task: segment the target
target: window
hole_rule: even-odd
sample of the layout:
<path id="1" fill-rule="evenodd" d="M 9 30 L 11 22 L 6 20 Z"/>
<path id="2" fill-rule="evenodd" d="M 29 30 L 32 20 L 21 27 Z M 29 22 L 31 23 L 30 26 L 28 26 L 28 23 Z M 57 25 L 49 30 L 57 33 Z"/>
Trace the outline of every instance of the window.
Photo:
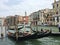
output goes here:
<path id="1" fill-rule="evenodd" d="M 46 20 L 49 21 L 49 19 Z"/>
<path id="2" fill-rule="evenodd" d="M 55 13 L 58 14 L 58 11 Z"/>
<path id="3" fill-rule="evenodd" d="M 58 3 L 57 6 L 58 8 Z"/>
<path id="4" fill-rule="evenodd" d="M 53 7 L 54 9 L 54 4 Z"/>
<path id="5" fill-rule="evenodd" d="M 59 17 L 57 17 L 57 22 L 59 22 Z"/>
<path id="6" fill-rule="evenodd" d="M 49 20 L 52 21 L 52 19 Z"/>
<path id="7" fill-rule="evenodd" d="M 50 14 L 47 14 L 47 19 L 49 15 Z"/>

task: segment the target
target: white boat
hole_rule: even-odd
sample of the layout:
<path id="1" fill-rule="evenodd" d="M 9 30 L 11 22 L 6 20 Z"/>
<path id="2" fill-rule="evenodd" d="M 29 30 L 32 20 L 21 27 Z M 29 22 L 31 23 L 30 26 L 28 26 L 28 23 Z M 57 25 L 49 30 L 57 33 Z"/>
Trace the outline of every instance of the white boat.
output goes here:
<path id="1" fill-rule="evenodd" d="M 18 30 L 22 29 L 24 26 L 22 24 L 18 24 L 20 25 L 16 25 L 18 26 Z M 10 30 L 14 30 L 15 28 L 15 26 L 10 26 L 9 28 Z"/>

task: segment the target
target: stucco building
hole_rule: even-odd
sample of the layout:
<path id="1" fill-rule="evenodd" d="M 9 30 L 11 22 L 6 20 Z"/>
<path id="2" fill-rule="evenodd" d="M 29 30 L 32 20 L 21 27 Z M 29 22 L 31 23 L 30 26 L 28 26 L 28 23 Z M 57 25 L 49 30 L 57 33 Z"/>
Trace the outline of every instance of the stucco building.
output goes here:
<path id="1" fill-rule="evenodd" d="M 50 9 L 46 8 L 47 9 L 44 9 L 31 13 L 30 18 L 31 22 L 35 23 L 33 22 L 38 21 L 38 25 L 44 24 L 53 25 L 53 17 L 52 17 L 54 13 L 53 10 L 54 9 Z"/>
<path id="2" fill-rule="evenodd" d="M 41 10 L 34 12 L 29 15 L 31 23 L 34 23 L 32 24 L 36 25 L 36 20 L 37 22 L 37 24 L 40 25 L 44 22 L 43 21 L 42 17 L 43 19 L 42 15 Z"/>
<path id="3" fill-rule="evenodd" d="M 53 5 L 54 15 L 53 14 L 54 21 L 54 25 L 57 25 L 60 21 L 60 0 L 56 1 L 56 0 L 53 1 L 55 2 L 51 5 Z"/>
<path id="4" fill-rule="evenodd" d="M 4 26 L 4 22 L 5 18 L 0 18 L 0 26 Z"/>
<path id="5" fill-rule="evenodd" d="M 44 20 L 44 24 L 53 25 L 53 13 L 54 15 L 53 9 L 49 9 L 47 8 L 43 10 L 43 14 Z"/>

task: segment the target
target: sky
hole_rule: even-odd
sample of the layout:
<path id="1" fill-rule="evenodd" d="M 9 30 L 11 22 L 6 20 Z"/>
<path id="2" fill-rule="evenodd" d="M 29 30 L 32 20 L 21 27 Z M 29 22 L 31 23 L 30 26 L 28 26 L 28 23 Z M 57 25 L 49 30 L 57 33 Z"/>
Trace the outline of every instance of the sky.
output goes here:
<path id="1" fill-rule="evenodd" d="M 4 17 L 12 15 L 22 15 L 20 16 L 24 15 L 25 11 L 27 12 L 27 15 L 29 15 L 33 12 L 43 9 L 48 8 L 52 8 L 52 2 L 53 4 L 54 0 L 0 0 L 0 17 Z"/>

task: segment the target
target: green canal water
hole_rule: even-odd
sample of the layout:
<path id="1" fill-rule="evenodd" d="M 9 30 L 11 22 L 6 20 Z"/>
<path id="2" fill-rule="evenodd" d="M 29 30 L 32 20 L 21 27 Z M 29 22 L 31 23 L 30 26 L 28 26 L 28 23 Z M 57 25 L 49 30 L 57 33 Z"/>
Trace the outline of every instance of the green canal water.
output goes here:
<path id="1" fill-rule="evenodd" d="M 9 39 L 8 38 L 0 39 L 0 45 L 60 45 L 60 37 L 46 37 L 42 38 L 33 40 L 29 40 L 17 42 Z"/>
<path id="2" fill-rule="evenodd" d="M 20 42 L 14 41 L 8 38 L 9 37 L 2 39 L 0 39 L 0 45 L 60 45 L 60 36 L 57 37 L 53 36 L 54 37 L 48 36 L 50 37 L 45 37 L 38 39 L 33 39 L 29 40 L 21 41 Z M 38 30 L 42 29 L 40 28 L 47 29 L 51 29 L 56 32 L 57 31 L 58 33 L 58 28 L 56 27 L 48 27 L 44 26 L 43 28 L 42 26 L 40 27 L 39 25 Z M 35 26 L 34 28 L 36 28 Z"/>
<path id="3" fill-rule="evenodd" d="M 53 26 L 35 26 L 31 28 L 34 30 L 39 30 L 40 32 L 41 29 L 46 30 L 52 30 L 52 32 L 58 32 L 59 31 L 58 27 L 53 27 L 55 26 L 51 27 Z"/>

